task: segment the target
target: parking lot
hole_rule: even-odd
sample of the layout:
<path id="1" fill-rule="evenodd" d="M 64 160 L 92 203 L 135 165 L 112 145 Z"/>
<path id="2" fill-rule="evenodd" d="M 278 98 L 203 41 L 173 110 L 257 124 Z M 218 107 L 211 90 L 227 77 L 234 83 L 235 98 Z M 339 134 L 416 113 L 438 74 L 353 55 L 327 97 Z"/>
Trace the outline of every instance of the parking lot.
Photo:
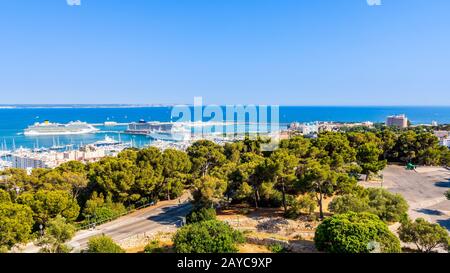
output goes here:
<path id="1" fill-rule="evenodd" d="M 428 167 L 420 167 L 414 171 L 406 170 L 404 166 L 389 165 L 383 172 L 383 182 L 363 182 L 364 185 L 370 187 L 383 187 L 394 193 L 400 193 L 408 202 L 410 207 L 409 212 L 410 217 L 414 219 L 420 217 L 432 222 L 438 223 L 445 227 L 450 231 L 450 202 L 443 194 L 450 189 L 450 171 L 444 168 Z"/>

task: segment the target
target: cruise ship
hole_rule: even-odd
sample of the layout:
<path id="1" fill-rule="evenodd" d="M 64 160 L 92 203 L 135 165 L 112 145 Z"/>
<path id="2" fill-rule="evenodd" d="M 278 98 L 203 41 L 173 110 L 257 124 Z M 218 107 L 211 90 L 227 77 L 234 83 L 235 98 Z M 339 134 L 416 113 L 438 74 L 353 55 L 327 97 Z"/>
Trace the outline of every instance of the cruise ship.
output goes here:
<path id="1" fill-rule="evenodd" d="M 98 131 L 98 129 L 91 125 L 85 122 L 78 121 L 70 122 L 66 124 L 55 123 L 51 123 L 48 121 L 41 123 L 36 123 L 30 126 L 24 130 L 24 135 L 29 136 L 37 136 L 60 135 L 76 135 L 92 133 Z"/>
<path id="2" fill-rule="evenodd" d="M 148 122 L 141 120 L 138 122 L 130 123 L 125 133 L 128 134 L 144 135 L 156 140 L 177 141 L 183 141 L 189 139 L 191 135 L 191 130 L 187 128 L 182 124 L 167 122 Z"/>

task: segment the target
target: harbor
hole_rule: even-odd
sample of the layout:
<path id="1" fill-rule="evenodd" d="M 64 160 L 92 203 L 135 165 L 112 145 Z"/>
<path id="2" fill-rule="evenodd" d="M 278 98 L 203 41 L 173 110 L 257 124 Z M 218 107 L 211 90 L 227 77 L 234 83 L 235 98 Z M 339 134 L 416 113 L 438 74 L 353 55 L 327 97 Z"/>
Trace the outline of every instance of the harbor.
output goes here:
<path id="1" fill-rule="evenodd" d="M 43 109 L 32 109 L 35 122 L 24 123 L 21 114 L 30 110 L 14 109 L 19 114 L 10 116 L 12 120 L 4 120 L 0 125 L 0 168 L 17 167 L 25 168 L 36 167 L 53 167 L 70 159 L 86 162 L 94 161 L 104 156 L 114 155 L 118 151 L 128 148 L 141 148 L 153 146 L 162 149 L 172 149 L 185 150 L 194 142 L 200 139 L 207 139 L 219 144 L 241 140 L 247 135 L 269 136 L 274 133 L 278 134 L 278 138 L 283 139 L 298 135 L 314 137 L 321 131 L 339 131 L 345 128 L 360 127 L 367 127 L 371 128 L 377 123 L 402 126 L 437 126 L 442 119 L 432 119 L 428 122 L 420 122 L 410 119 L 406 120 L 406 115 L 390 115 L 403 112 L 396 108 L 382 119 L 378 118 L 368 121 L 361 120 L 349 121 L 341 117 L 339 122 L 322 120 L 311 121 L 304 117 L 287 117 L 283 112 L 304 108 L 282 107 L 279 122 L 272 124 L 268 122 L 258 122 L 208 121 L 174 122 L 170 120 L 170 108 L 154 108 L 134 109 L 121 108 L 122 115 L 112 115 L 101 118 L 92 114 L 87 117 L 86 109 L 53 109 L 54 113 L 35 114 Z M 448 131 L 444 131 L 437 135 L 442 146 L 449 146 L 450 142 Z M 148 116 L 148 121 L 130 114 L 130 111 L 142 111 L 145 110 L 154 115 Z M 448 109 L 435 108 L 445 115 Z M 98 111 L 116 112 L 110 109 L 94 109 Z M 58 114 L 64 111 L 72 115 Z M 0 114 L 0 121 L 6 116 Z M 9 111 L 12 109 L 3 109 L 0 111 Z M 163 109 L 163 113 L 154 114 Z M 147 116 L 141 112 L 138 116 Z M 95 147 L 87 151 L 86 147 Z M 370 111 L 371 107 L 364 110 Z"/>

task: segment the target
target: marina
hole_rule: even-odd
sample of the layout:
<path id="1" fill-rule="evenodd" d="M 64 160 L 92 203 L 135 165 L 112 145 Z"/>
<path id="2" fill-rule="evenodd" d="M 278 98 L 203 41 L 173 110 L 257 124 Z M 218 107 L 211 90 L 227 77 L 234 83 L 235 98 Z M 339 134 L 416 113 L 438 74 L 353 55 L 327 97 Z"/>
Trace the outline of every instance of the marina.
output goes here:
<path id="1" fill-rule="evenodd" d="M 241 132 L 258 133 L 270 123 L 241 123 L 230 121 L 216 122 L 205 119 L 201 121 L 183 122 L 174 122 L 171 118 L 171 107 L 115 107 L 111 106 L 106 108 L 85 107 L 47 108 L 29 108 L 25 107 L 17 108 L 12 107 L 0 109 L 0 157 L 4 161 L 15 151 L 21 148 L 28 149 L 34 152 L 64 152 L 78 149 L 92 143 L 103 141 L 108 137 L 123 142 L 129 143 L 131 147 L 141 148 L 153 145 L 164 147 L 178 147 L 182 149 L 191 141 L 200 137 L 206 138 L 212 136 L 223 138 L 229 132 Z M 431 124 L 434 120 L 438 124 L 450 123 L 450 107 L 332 107 L 280 106 L 279 120 L 277 126 L 283 131 L 289 128 L 299 131 L 306 135 L 318 130 L 335 130 L 345 124 L 362 124 L 368 121 L 375 123 L 379 122 L 383 123 L 387 116 L 405 112 L 412 124 Z M 43 134 L 25 133 L 27 129 L 37 123 L 42 125 Z M 78 126 L 90 129 L 86 131 L 72 131 Z M 49 133 L 47 129 L 54 128 L 56 123 L 64 126 L 55 126 L 57 131 Z M 442 138 L 441 142 L 444 146 L 449 144 L 448 138 Z M 71 133 L 61 132 L 61 128 L 68 129 Z M 63 125 L 71 124 L 76 127 L 68 128 Z"/>

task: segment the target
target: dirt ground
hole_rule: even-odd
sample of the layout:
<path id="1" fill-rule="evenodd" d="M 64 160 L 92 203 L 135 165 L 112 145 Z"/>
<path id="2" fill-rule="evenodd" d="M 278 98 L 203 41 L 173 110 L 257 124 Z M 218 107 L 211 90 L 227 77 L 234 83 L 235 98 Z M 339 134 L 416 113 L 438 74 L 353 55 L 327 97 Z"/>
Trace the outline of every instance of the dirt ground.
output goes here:
<path id="1" fill-rule="evenodd" d="M 315 230 L 319 223 L 316 219 L 318 218 L 318 210 L 314 218 L 306 215 L 302 215 L 297 219 L 293 220 L 283 218 L 283 209 L 273 208 L 262 208 L 256 209 L 243 205 L 238 205 L 224 210 L 218 211 L 218 219 L 229 223 L 231 226 L 244 232 L 250 244 L 247 244 L 242 247 L 241 251 L 253 253 L 265 253 L 269 250 L 268 245 L 280 243 L 289 247 L 297 252 L 316 252 L 313 241 Z M 324 208 L 326 208 L 331 199 L 327 199 Z"/>

